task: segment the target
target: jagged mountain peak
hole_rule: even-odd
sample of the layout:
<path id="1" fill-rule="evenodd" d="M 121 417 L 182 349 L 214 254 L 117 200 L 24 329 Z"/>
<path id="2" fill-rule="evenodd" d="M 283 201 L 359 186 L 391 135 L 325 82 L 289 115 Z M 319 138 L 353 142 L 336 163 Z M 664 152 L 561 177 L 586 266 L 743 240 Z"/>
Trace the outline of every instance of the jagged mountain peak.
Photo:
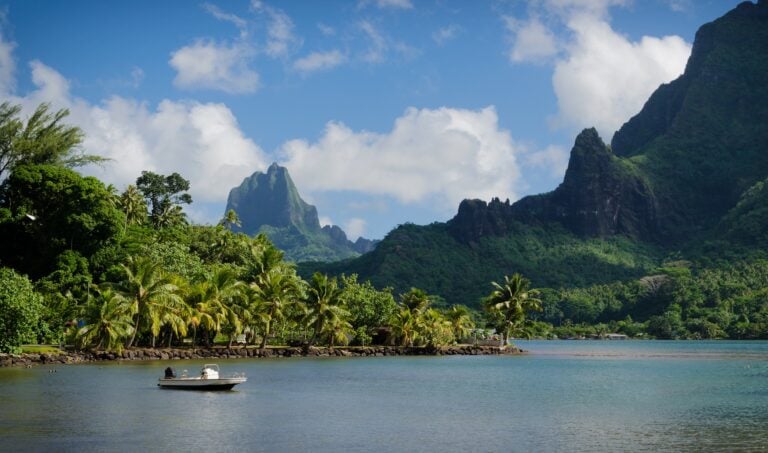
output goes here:
<path id="1" fill-rule="evenodd" d="M 243 180 L 241 184 L 230 191 L 225 212 L 231 209 L 237 213 L 241 222 L 241 227 L 233 226 L 233 230 L 250 235 L 262 232 L 267 234 L 274 243 L 286 252 L 286 257 L 295 261 L 306 260 L 326 261 L 353 257 L 371 250 L 376 243 L 364 239 L 354 243 L 348 240 L 346 234 L 337 226 L 320 227 L 317 209 L 302 199 L 287 169 L 273 162 L 265 172 L 257 171 Z"/>

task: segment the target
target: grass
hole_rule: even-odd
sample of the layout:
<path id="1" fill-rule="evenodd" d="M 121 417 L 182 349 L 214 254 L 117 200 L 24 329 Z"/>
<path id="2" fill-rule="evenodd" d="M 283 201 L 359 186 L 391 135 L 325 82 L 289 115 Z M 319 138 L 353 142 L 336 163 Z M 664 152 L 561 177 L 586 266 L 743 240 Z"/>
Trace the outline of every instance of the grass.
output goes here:
<path id="1" fill-rule="evenodd" d="M 63 351 L 58 346 L 48 345 L 22 345 L 22 353 L 29 353 L 52 354 L 57 354 Z"/>

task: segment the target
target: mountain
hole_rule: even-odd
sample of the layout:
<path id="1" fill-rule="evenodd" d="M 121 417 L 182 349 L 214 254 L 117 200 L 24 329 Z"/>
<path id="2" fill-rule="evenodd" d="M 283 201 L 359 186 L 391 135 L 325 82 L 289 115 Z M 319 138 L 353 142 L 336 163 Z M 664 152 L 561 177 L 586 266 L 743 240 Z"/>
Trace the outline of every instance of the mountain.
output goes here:
<path id="1" fill-rule="evenodd" d="M 475 305 L 490 289 L 488 282 L 519 271 L 540 287 L 576 287 L 638 278 L 661 266 L 665 257 L 694 259 L 708 253 L 710 257 L 737 256 L 768 247 L 768 190 L 765 185 L 768 177 L 768 0 L 743 3 L 721 18 L 699 28 L 685 72 L 677 79 L 656 89 L 641 110 L 617 131 L 608 147 L 593 128 L 582 131 L 575 140 L 563 182 L 552 192 L 526 197 L 516 202 L 464 200 L 451 221 L 424 226 L 402 225 L 388 234 L 374 251 L 356 259 L 320 267 L 330 273 L 355 272 L 381 286 L 392 286 L 400 292 L 413 285 L 445 297 L 448 302 Z"/>
<path id="2" fill-rule="evenodd" d="M 273 163 L 268 169 L 266 173 L 256 172 L 230 191 L 225 211 L 234 210 L 240 218 L 241 226 L 232 226 L 233 231 L 245 233 L 249 235 L 265 233 L 276 246 L 284 251 L 288 259 L 296 261 L 330 261 L 354 257 L 372 250 L 376 242 L 359 237 L 356 242 L 349 241 L 343 230 L 337 226 L 320 226 L 317 209 L 302 199 L 286 168 Z"/>

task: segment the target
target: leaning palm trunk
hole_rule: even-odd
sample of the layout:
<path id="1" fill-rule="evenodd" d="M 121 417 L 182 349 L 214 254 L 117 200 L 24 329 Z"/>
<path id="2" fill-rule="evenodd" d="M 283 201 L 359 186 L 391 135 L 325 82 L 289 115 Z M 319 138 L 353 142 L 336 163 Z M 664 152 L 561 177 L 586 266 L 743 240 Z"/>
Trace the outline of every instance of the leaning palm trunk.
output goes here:
<path id="1" fill-rule="evenodd" d="M 261 351 L 262 350 L 266 349 L 267 339 L 270 331 L 270 327 L 271 321 L 267 321 L 260 346 Z"/>
<path id="2" fill-rule="evenodd" d="M 140 317 L 141 319 L 140 313 L 137 313 L 135 322 L 133 332 L 127 344 L 126 343 L 126 348 L 131 348 L 134 343 L 136 336 L 137 333 L 139 329 Z"/>

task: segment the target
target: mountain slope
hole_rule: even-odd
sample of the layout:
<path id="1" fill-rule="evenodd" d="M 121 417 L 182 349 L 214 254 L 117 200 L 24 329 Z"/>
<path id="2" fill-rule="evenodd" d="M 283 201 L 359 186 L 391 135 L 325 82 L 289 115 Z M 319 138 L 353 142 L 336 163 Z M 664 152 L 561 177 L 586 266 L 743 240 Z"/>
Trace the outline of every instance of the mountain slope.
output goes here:
<path id="1" fill-rule="evenodd" d="M 265 173 L 256 172 L 230 191 L 225 211 L 234 210 L 240 218 L 241 226 L 233 226 L 232 230 L 250 235 L 264 232 L 276 246 L 284 251 L 288 259 L 296 261 L 330 261 L 354 257 L 369 251 L 374 247 L 374 243 L 361 237 L 354 243 L 348 240 L 345 233 L 338 226 L 320 226 L 317 209 L 302 199 L 286 168 L 273 163 Z"/>
<path id="2" fill-rule="evenodd" d="M 463 200 L 455 217 L 447 223 L 421 227 L 406 225 L 391 232 L 373 252 L 358 259 L 323 267 L 332 272 L 356 272 L 380 285 L 418 286 L 454 302 L 474 304 L 489 290 L 488 282 L 514 272 L 523 272 L 538 287 L 567 287 L 634 278 L 658 266 L 665 255 L 695 258 L 704 240 L 710 245 L 709 255 L 727 251 L 733 245 L 766 247 L 764 231 L 768 230 L 766 191 L 761 182 L 768 177 L 768 1 L 746 2 L 719 19 L 700 28 L 684 75 L 659 89 L 648 100 L 643 109 L 616 133 L 610 148 L 604 144 L 594 129 L 586 129 L 576 138 L 563 184 L 552 192 L 524 198 L 516 202 Z"/>

